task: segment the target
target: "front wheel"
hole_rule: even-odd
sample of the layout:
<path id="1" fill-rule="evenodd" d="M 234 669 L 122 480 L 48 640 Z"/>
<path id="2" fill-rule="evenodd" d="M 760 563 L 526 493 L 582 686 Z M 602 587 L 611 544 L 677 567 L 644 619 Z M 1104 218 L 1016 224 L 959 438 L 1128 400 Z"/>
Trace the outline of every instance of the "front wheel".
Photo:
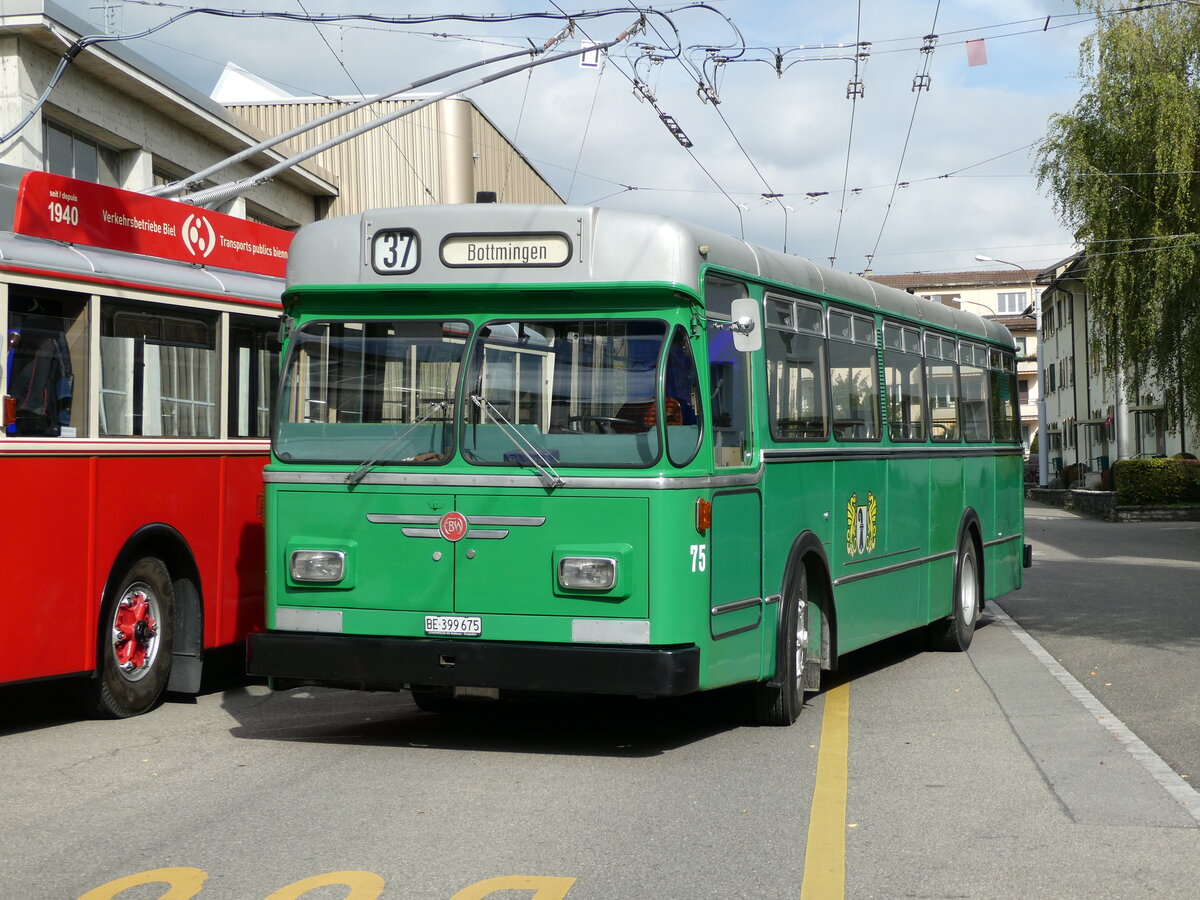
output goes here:
<path id="1" fill-rule="evenodd" d="M 415 705 L 422 711 L 433 713 L 450 713 L 455 711 L 459 708 L 451 688 L 424 687 L 414 686 L 411 691 Z"/>
<path id="2" fill-rule="evenodd" d="M 930 645 L 934 649 L 956 652 L 967 650 L 972 641 L 982 604 L 981 574 L 976 544 L 968 533 L 963 538 L 957 554 L 955 573 L 952 611 L 950 617 L 930 624 Z"/>
<path id="3" fill-rule="evenodd" d="M 817 664 L 807 659 L 809 644 L 809 608 L 806 570 L 801 568 L 799 583 L 793 595 L 787 599 L 780 626 L 784 631 L 784 638 L 780 643 L 776 677 L 771 682 L 756 684 L 753 689 L 754 715 L 757 725 L 788 726 L 796 721 L 803 706 L 807 668 Z"/>
<path id="4" fill-rule="evenodd" d="M 169 572 L 162 561 L 152 556 L 136 561 L 116 583 L 115 589 L 108 593 L 102 608 L 100 623 L 99 659 L 95 677 L 87 682 L 85 699 L 92 712 L 110 718 L 123 718 L 143 713 L 154 707 L 161 697 L 169 678 L 173 646 L 174 595 Z"/>

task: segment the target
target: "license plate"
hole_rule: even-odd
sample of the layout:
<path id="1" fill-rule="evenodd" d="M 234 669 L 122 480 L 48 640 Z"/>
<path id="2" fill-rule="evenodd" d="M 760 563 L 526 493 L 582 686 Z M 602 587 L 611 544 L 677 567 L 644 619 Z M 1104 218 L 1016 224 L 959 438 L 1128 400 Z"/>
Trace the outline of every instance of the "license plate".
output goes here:
<path id="1" fill-rule="evenodd" d="M 425 618 L 425 634 L 430 635 L 453 636 L 479 636 L 482 631 L 482 622 L 480 617 L 470 616 L 457 616 L 429 615 Z"/>

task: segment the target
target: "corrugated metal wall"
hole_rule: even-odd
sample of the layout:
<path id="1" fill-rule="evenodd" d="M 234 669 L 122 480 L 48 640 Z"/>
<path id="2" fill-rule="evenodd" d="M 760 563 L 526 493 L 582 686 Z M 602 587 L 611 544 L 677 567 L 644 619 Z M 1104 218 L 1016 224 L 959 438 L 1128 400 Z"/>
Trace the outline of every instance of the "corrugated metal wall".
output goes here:
<path id="1" fill-rule="evenodd" d="M 475 190 L 480 191 L 496 191 L 499 202 L 512 203 L 559 204 L 564 202 L 519 151 L 473 104 L 471 108 L 474 135 L 478 157 L 475 161 Z"/>
<path id="2" fill-rule="evenodd" d="M 497 190 L 500 202 L 557 204 L 563 202 L 517 150 L 469 101 L 453 99 L 434 104 L 320 153 L 314 161 L 337 176 L 341 190 L 327 216 L 355 214 L 369 208 L 473 201 L 475 190 Z M 328 100 L 230 105 L 229 109 L 269 134 L 277 134 L 330 112 L 342 105 Z M 298 152 L 408 105 L 414 101 L 382 101 L 293 138 L 289 144 Z M 466 104 L 472 144 L 445 134 L 447 121 L 454 121 L 459 108 L 444 109 L 445 104 Z M 462 176 L 469 171 L 474 179 Z"/>

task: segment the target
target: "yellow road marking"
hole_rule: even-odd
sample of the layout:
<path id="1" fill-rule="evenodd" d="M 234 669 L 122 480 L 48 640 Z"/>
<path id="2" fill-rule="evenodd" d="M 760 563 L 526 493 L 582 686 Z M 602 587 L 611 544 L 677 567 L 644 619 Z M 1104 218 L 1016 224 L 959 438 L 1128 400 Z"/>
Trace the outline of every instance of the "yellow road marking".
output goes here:
<path id="1" fill-rule="evenodd" d="M 845 842 L 848 769 L 849 683 L 841 683 L 825 691 L 821 736 L 804 863 L 801 900 L 839 900 L 845 895 Z"/>
<path id="2" fill-rule="evenodd" d="M 86 893 L 77 900 L 112 900 L 129 887 L 163 883 L 167 884 L 167 890 L 159 896 L 159 900 L 189 900 L 199 893 L 208 873 L 200 869 L 192 867 L 167 867 L 142 872 L 116 879 Z"/>
<path id="3" fill-rule="evenodd" d="M 345 900 L 376 900 L 382 893 L 385 886 L 384 879 L 375 873 L 355 870 L 347 870 L 327 873 L 303 879 L 272 893 L 265 900 L 298 900 L 303 895 L 319 887 L 329 886 L 350 887 L 350 893 L 342 895 Z"/>
<path id="4" fill-rule="evenodd" d="M 534 890 L 530 900 L 563 900 L 576 881 L 575 877 L 547 876 L 501 876 L 483 880 L 467 887 L 454 894 L 451 900 L 481 900 L 500 891 L 523 890 Z"/>

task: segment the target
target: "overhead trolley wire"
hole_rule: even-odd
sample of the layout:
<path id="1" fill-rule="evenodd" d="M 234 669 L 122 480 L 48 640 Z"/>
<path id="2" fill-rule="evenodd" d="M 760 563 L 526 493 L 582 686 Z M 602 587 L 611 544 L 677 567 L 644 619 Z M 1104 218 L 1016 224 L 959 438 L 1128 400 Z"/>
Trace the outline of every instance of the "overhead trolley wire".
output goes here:
<path id="1" fill-rule="evenodd" d="M 922 69 L 914 79 L 913 90 L 915 95 L 913 107 L 901 152 L 892 189 L 872 252 L 868 255 L 865 272 L 869 272 L 895 201 L 896 194 L 900 186 L 900 176 L 906 156 L 921 96 L 930 86 L 929 67 L 937 39 L 936 26 L 941 0 L 937 0 L 930 32 L 926 37 L 926 47 L 922 48 L 923 52 Z"/>
<path id="2" fill-rule="evenodd" d="M 783 251 L 787 253 L 788 225 L 788 208 L 782 202 L 783 195 L 774 189 L 749 153 L 720 108 L 720 100 L 715 87 L 716 70 L 712 82 L 707 81 L 703 68 L 697 67 L 684 57 L 682 53 L 674 58 L 697 83 L 699 95 L 702 101 L 711 105 L 745 159 L 758 177 L 766 191 L 759 194 L 763 199 L 775 202 L 784 214 Z M 736 58 L 745 52 L 745 41 L 735 23 L 727 16 L 712 7 L 706 7 L 722 16 L 735 34 L 740 45 L 736 56 L 722 56 L 722 63 Z M 743 208 L 718 184 L 723 193 L 733 202 L 738 212 L 740 236 L 744 239 L 744 227 Z M 715 184 L 716 180 L 701 163 L 688 145 L 682 145 Z M 711 58 L 721 48 L 702 47 Z M 632 0 L 628 0 L 632 8 Z"/>
<path id="3" fill-rule="evenodd" d="M 405 153 L 395 135 L 390 127 L 383 127 L 381 130 L 391 143 L 400 159 L 404 162 L 425 193 L 433 202 L 437 203 L 437 198 L 416 167 Z M 347 67 L 343 59 L 334 49 L 322 31 L 319 24 L 315 20 L 312 24 L 315 32 L 328 49 L 361 98 L 365 100 L 367 96 Z M 302 0 L 296 0 L 297 4 L 304 13 L 309 14 Z"/>
<path id="4" fill-rule="evenodd" d="M 858 97 L 862 95 L 862 81 L 860 75 L 860 55 L 856 53 L 854 61 L 854 76 L 848 91 L 852 103 L 850 117 L 842 185 L 833 248 L 829 260 L 831 268 L 835 264 L 845 212 L 848 178 Z M 861 47 L 861 24 L 862 0 L 858 0 L 856 18 L 856 46 Z"/>
<path id="5" fill-rule="evenodd" d="M 741 207 L 695 154 L 689 144 L 679 139 L 679 133 L 673 132 L 677 140 L 698 167 L 735 209 L 738 215 L 740 233 L 744 238 L 744 223 Z M 635 95 L 647 102 L 665 124 L 672 119 L 662 111 L 653 95 L 644 90 L 639 90 L 640 81 L 628 73 L 614 60 L 613 69 L 627 80 L 634 89 Z M 669 58 L 677 58 L 683 51 L 678 35 L 678 30 L 669 16 L 659 12 L 659 16 L 670 25 L 676 34 L 675 49 L 672 54 L 671 48 L 665 48 Z M 670 9 L 672 13 L 694 8 L 715 11 L 710 5 L 702 3 L 694 3 Z M 624 189 L 607 196 L 614 196 L 637 189 L 626 185 L 620 185 Z M 660 39 L 666 42 L 665 38 L 651 22 L 647 21 L 647 26 L 653 28 Z M 628 8 L 644 15 L 644 11 L 629 1 Z M 561 7 L 555 0 L 551 0 L 552 5 L 561 12 Z M 580 33 L 591 40 L 586 31 L 580 26 Z"/>
<path id="6" fill-rule="evenodd" d="M 439 13 L 422 16 L 389 16 L 373 13 L 304 14 L 286 11 L 234 10 L 206 7 L 191 7 L 139 32 L 115 35 L 107 34 L 85 35 L 69 41 L 58 29 L 52 29 L 67 43 L 67 49 L 59 61 L 45 89 L 22 120 L 0 138 L 0 144 L 5 143 L 23 130 L 41 109 L 70 66 L 82 51 L 94 45 L 135 40 L 148 37 L 192 15 L 209 15 L 220 18 L 277 20 L 317 23 L 355 21 L 367 21 L 393 25 L 426 24 L 436 21 L 465 21 L 482 23 L 520 21 L 531 19 L 582 19 L 601 18 L 628 12 L 622 8 L 583 11 L 570 16 L 564 13 L 533 12 L 509 14 L 477 15 L 458 13 Z M 641 15 L 666 17 L 664 13 L 648 7 Z"/>
<path id="7" fill-rule="evenodd" d="M 251 177 L 205 189 L 183 198 L 184 202 L 200 206 L 216 205 L 268 181 L 279 173 L 336 145 L 394 120 L 411 114 L 454 94 L 485 85 L 525 70 L 581 55 L 591 48 L 565 51 L 482 77 L 469 84 L 450 89 L 412 103 L 400 110 L 377 118 L 365 124 L 351 129 L 338 136 L 292 156 Z M 642 30 L 645 25 L 645 17 L 640 19 L 615 38 L 597 45 L 600 51 L 619 44 Z M 444 73 L 435 78 L 446 77 Z"/>
<path id="8" fill-rule="evenodd" d="M 530 87 L 532 83 L 533 73 L 532 69 L 527 72 L 525 84 L 512 142 L 515 147 L 519 138 Z M 507 195 L 508 184 L 516 154 L 508 154 L 504 177 L 498 197 L 502 201 Z"/>
<path id="9" fill-rule="evenodd" d="M 594 115 L 607 60 L 601 59 L 600 69 L 597 75 L 595 88 L 592 101 L 580 140 L 572 175 L 565 199 L 569 202 L 585 147 L 587 138 Z"/>

